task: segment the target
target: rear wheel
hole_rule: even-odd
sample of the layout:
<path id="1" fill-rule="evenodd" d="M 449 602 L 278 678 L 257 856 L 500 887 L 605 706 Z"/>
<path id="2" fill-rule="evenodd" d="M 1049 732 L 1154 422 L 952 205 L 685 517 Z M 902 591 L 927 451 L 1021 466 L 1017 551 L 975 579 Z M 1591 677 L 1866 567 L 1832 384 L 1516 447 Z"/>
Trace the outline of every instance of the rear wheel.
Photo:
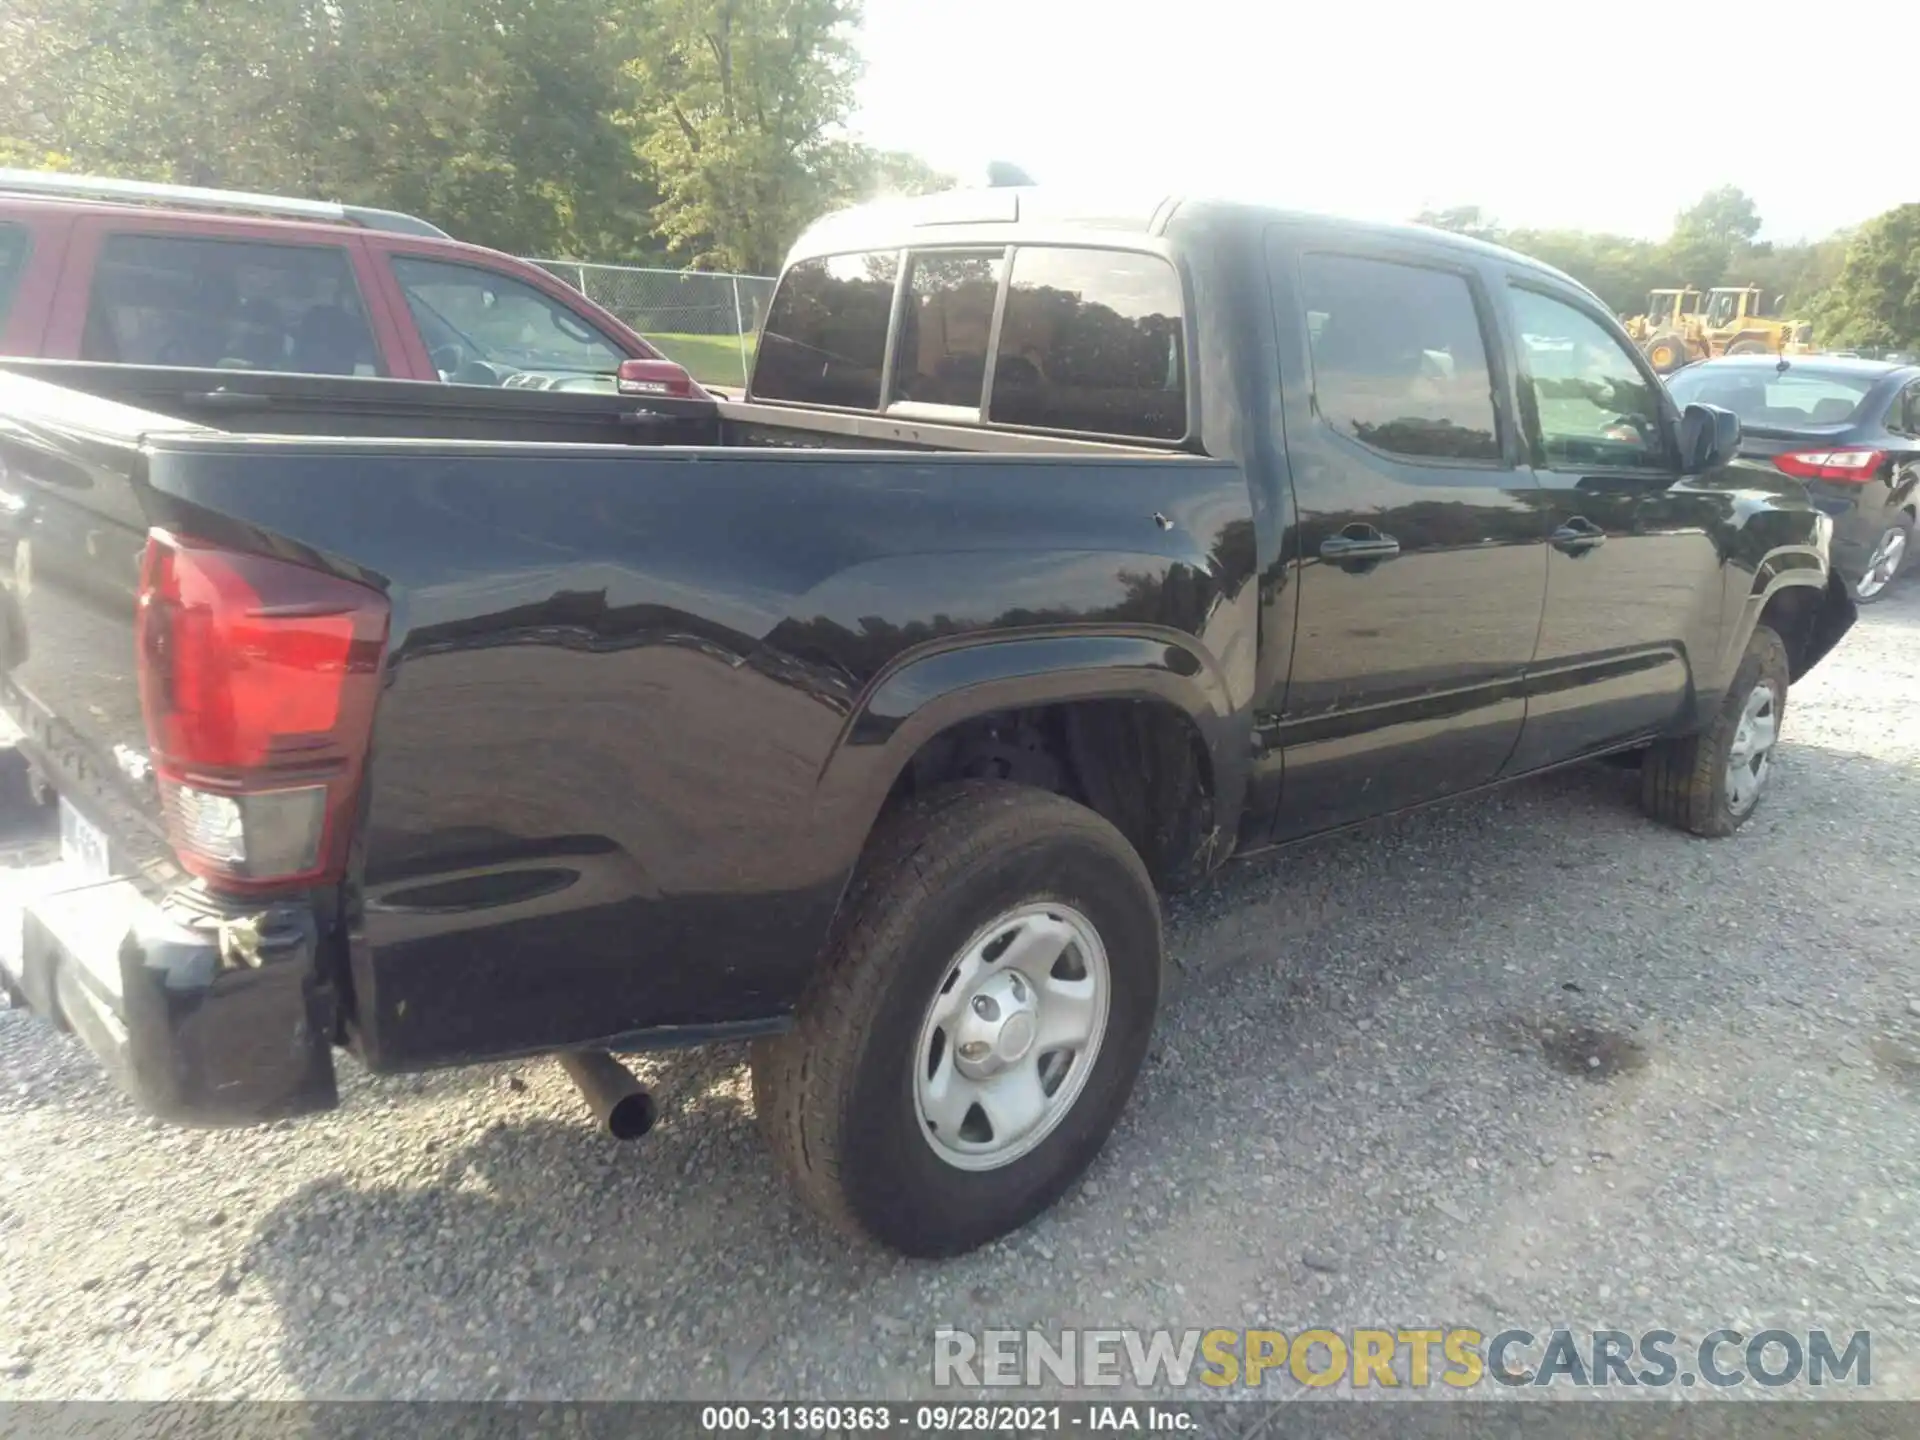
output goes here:
<path id="1" fill-rule="evenodd" d="M 1715 837 L 1729 835 L 1752 816 L 1772 776 L 1774 753 L 1785 711 L 1790 672 L 1786 647 L 1778 634 L 1765 625 L 1756 628 L 1734 680 L 1712 724 L 1701 734 L 1658 742 L 1649 748 L 1642 769 L 1642 806 L 1650 815 L 1697 835 Z"/>
<path id="2" fill-rule="evenodd" d="M 1729 355 L 1742 355 L 1771 353 L 1768 346 L 1764 342 L 1753 339 L 1747 339 L 1733 343 L 1725 352 Z"/>
<path id="3" fill-rule="evenodd" d="M 1876 545 L 1859 580 L 1854 584 L 1854 596 L 1860 604 L 1870 603 L 1883 598 L 1902 569 L 1912 540 L 1913 522 L 1903 517 L 1885 530 Z"/>
<path id="4" fill-rule="evenodd" d="M 917 1257 L 959 1254 L 1019 1227 L 1047 1208 L 1092 1162 L 1124 1108 L 1145 1054 L 1158 1001 L 1162 959 L 1159 902 L 1140 858 L 1112 825 L 1088 809 L 1044 791 L 997 783 L 968 783 L 913 800 L 882 823 L 860 865 L 827 959 L 801 1002 L 793 1031 L 755 1045 L 753 1089 L 762 1128 L 804 1199 L 827 1220 Z"/>

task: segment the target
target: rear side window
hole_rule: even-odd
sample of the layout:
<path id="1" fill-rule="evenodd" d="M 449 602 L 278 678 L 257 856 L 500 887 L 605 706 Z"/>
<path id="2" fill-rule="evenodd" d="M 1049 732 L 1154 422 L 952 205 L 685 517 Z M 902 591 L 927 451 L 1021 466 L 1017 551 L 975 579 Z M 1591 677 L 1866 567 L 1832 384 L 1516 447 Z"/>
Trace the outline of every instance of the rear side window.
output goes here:
<path id="1" fill-rule="evenodd" d="M 29 235 L 24 227 L 16 224 L 0 223 L 0 331 L 4 329 L 10 315 L 13 301 L 23 275 L 30 247 Z"/>
<path id="2" fill-rule="evenodd" d="M 788 268 L 772 302 L 758 351 L 752 385 L 754 397 L 843 408 L 873 410 L 879 408 L 883 366 L 899 260 L 894 252 L 871 252 L 804 260 Z"/>
<path id="3" fill-rule="evenodd" d="M 347 251 L 343 247 L 118 234 L 106 238 L 94 274 L 82 344 L 82 359 L 109 363 L 370 376 L 383 372 Z"/>
<path id="4" fill-rule="evenodd" d="M 891 399 L 976 409 L 981 405 L 994 308 L 1004 265 L 1003 251 L 986 253 L 922 252 L 911 257 L 908 296 Z"/>
<path id="5" fill-rule="evenodd" d="M 1491 462 L 1501 459 L 1486 347 L 1469 283 L 1457 273 L 1348 255 L 1306 254 L 1300 260 L 1303 302 L 1312 355 L 1315 405 L 1322 420 L 1340 433 L 1386 453 L 1420 459 Z"/>
<path id="6" fill-rule="evenodd" d="M 1088 249 L 1036 247 L 1016 250 L 995 363 L 989 417 L 995 423 L 1104 435 L 1178 441 L 1187 431 L 1182 291 L 1174 268 L 1163 258 L 1137 253 Z"/>

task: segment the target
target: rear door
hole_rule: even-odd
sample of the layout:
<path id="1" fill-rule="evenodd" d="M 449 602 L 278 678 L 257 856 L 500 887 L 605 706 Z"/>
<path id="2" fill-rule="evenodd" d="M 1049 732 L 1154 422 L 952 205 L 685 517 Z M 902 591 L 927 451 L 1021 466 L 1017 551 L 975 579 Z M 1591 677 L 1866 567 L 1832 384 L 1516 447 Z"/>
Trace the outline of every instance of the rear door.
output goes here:
<path id="1" fill-rule="evenodd" d="M 1537 477 L 1546 497 L 1549 532 L 1546 608 L 1531 676 L 1525 732 L 1509 768 L 1514 774 L 1657 733 L 1679 721 L 1690 698 L 1691 667 L 1716 653 L 1722 601 L 1721 564 L 1715 541 L 1721 506 L 1716 496 L 1682 486 L 1671 402 L 1646 362 L 1590 300 L 1544 279 L 1514 277 L 1506 296 L 1519 359 L 1519 404 Z"/>
<path id="2" fill-rule="evenodd" d="M 1545 535 L 1539 487 L 1520 449 L 1489 293 L 1472 260 L 1445 249 L 1303 227 L 1283 227 L 1269 235 L 1269 261 L 1283 381 L 1286 439 L 1299 513 L 1298 617 L 1293 663 L 1278 710 L 1285 776 L 1274 838 L 1282 840 L 1471 788 L 1498 775 L 1522 731 L 1524 673 L 1533 653 L 1545 588 Z"/>
<path id="3" fill-rule="evenodd" d="M 296 227 L 158 214 L 150 217 L 108 213 L 76 222 L 68 265 L 47 337 L 47 356 L 113 363 L 379 377 L 392 373 L 354 267 L 359 236 L 343 229 L 337 241 L 310 240 Z"/>

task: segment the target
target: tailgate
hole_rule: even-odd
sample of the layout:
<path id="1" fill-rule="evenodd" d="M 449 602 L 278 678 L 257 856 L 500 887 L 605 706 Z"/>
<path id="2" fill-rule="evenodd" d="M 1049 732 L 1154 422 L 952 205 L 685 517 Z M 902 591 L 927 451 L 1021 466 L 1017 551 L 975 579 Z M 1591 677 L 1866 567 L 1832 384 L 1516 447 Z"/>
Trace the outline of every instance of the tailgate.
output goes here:
<path id="1" fill-rule="evenodd" d="M 149 524 L 143 501 L 144 459 L 139 441 L 147 422 L 178 429 L 177 423 L 0 372 L 0 705 L 22 734 L 21 748 L 58 793 L 106 836 L 113 870 L 121 872 L 165 855 L 157 788 L 151 780 L 137 678 L 134 633 L 139 564 Z"/>

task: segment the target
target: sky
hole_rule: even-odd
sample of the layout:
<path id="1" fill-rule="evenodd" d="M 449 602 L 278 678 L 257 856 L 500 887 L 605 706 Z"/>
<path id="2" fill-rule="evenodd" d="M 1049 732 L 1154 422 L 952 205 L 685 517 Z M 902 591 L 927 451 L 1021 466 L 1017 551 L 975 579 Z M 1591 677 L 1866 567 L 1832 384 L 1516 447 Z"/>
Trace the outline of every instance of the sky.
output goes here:
<path id="1" fill-rule="evenodd" d="M 862 48 L 868 62 L 854 126 L 870 144 L 912 151 L 972 184 L 991 160 L 1013 161 L 1044 185 L 1222 195 L 1364 218 L 1407 219 L 1423 207 L 1477 204 L 1507 227 L 1591 229 L 1662 239 L 1678 211 L 1718 184 L 1736 184 L 1756 200 L 1767 240 L 1815 238 L 1920 197 L 1912 131 L 1873 125 L 1903 105 L 1896 70 L 1876 71 L 1871 54 L 1920 54 L 1920 5 L 1884 0 L 1853 7 L 1755 0 L 1611 0 L 1599 5 L 1501 0 L 1294 0 L 866 0 Z"/>

